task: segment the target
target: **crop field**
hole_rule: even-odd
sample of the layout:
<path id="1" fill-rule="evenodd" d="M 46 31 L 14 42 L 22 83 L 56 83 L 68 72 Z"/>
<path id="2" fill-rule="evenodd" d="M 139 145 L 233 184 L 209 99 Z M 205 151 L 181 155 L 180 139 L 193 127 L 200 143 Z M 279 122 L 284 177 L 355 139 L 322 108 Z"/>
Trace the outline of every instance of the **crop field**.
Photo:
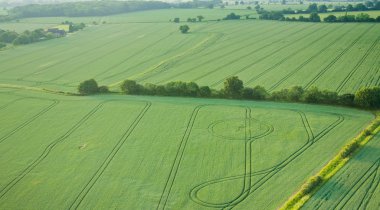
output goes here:
<path id="1" fill-rule="evenodd" d="M 0 94 L 0 113 L 2 117 L 0 124 L 0 166 L 0 209 L 58 209 L 108 209 L 112 208 L 145 209 L 199 209 L 226 208 L 245 209 L 250 206 L 271 209 L 278 207 L 311 175 L 324 165 L 341 147 L 373 118 L 368 112 L 331 107 L 278 103 L 155 97 L 107 96 L 81 97 L 65 96 L 3 88 Z"/>
<path id="2" fill-rule="evenodd" d="M 61 95 L 60 91 L 77 92 L 78 83 L 92 78 L 118 92 L 122 80 L 133 79 L 140 83 L 164 84 L 171 81 L 192 81 L 218 89 L 222 87 L 224 79 L 235 75 L 244 81 L 245 86 L 263 86 L 270 92 L 297 85 L 307 89 L 313 86 L 343 93 L 352 93 L 362 87 L 380 85 L 380 23 L 312 23 L 248 20 L 232 21 L 217 21 L 232 12 L 257 18 L 255 11 L 243 9 L 216 9 L 167 9 L 100 17 L 65 17 L 29 18 L 0 24 L 0 29 L 14 30 L 18 32 L 55 26 L 66 20 L 87 25 L 84 30 L 69 34 L 65 37 L 0 50 L 0 209 L 252 209 L 277 209 L 311 177 L 315 174 L 375 117 L 370 112 L 340 107 L 251 101 L 168 97 L 129 96 L 116 93 L 82 96 Z M 306 204 L 305 209 L 362 208 L 376 208 L 379 204 L 379 136 L 377 136 Z M 187 23 L 186 18 L 196 18 L 199 14 L 206 18 L 201 22 Z M 191 30 L 186 35 L 179 32 L 179 25 L 188 24 Z M 170 22 L 177 17 L 181 18 L 181 23 Z"/>
<path id="3" fill-rule="evenodd" d="M 380 189 L 379 185 L 380 181 L 380 136 L 378 135 L 373 139 L 354 158 L 330 180 L 308 201 L 304 207 L 304 209 L 378 209 L 380 205 Z"/>
<path id="4" fill-rule="evenodd" d="M 191 33 L 181 34 L 178 30 L 179 24 L 171 23 L 166 19 L 178 16 L 178 10 L 168 10 L 168 14 L 160 19 L 154 20 L 155 15 L 149 16 L 147 12 L 141 12 L 132 18 L 130 14 L 105 17 L 106 24 L 90 25 L 84 30 L 63 38 L 20 47 L 0 53 L 0 83 L 32 86 L 70 91 L 75 91 L 79 82 L 92 78 L 104 85 L 109 85 L 116 89 L 122 80 L 129 78 L 144 83 L 162 84 L 171 81 L 194 81 L 202 85 L 208 85 L 214 88 L 220 88 L 224 79 L 233 75 L 239 76 L 247 86 L 261 85 L 271 91 L 298 85 L 308 88 L 312 86 L 336 91 L 340 93 L 353 92 L 364 86 L 380 85 L 380 45 L 379 24 L 364 23 L 340 24 L 302 23 L 252 20 L 234 21 L 206 21 L 202 23 L 189 23 Z M 15 24 L 26 24 L 59 23 L 66 20 L 57 18 L 35 18 L 21 21 Z M 200 9 L 194 11 L 190 10 L 182 17 L 202 15 L 222 17 L 228 12 L 216 9 L 209 15 L 204 10 Z M 165 10 L 151 12 L 159 17 Z M 142 22 L 134 22 L 136 17 L 141 17 Z M 87 18 L 77 18 L 74 22 L 83 21 Z"/>

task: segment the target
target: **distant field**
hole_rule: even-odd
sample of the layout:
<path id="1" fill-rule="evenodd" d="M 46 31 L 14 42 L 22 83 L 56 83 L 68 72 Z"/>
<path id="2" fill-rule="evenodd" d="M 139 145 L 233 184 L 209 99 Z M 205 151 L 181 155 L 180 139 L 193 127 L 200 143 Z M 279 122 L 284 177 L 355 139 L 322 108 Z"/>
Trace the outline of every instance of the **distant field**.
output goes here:
<path id="1" fill-rule="evenodd" d="M 28 208 L 33 209 L 178 209 L 195 209 L 224 208 L 246 209 L 255 206 L 260 209 L 273 209 L 279 206 L 310 176 L 320 169 L 340 148 L 372 119 L 371 113 L 351 109 L 295 104 L 238 101 L 151 97 L 111 96 L 77 97 L 61 96 L 2 88 L 0 95 L 0 155 L 0 209 Z"/>
<path id="2" fill-rule="evenodd" d="M 79 82 L 93 77 L 101 84 L 117 87 L 120 81 L 128 78 L 137 80 L 142 83 L 148 82 L 159 84 L 177 80 L 194 81 L 202 85 L 209 85 L 214 88 L 220 88 L 224 79 L 232 75 L 237 75 L 249 86 L 261 85 L 271 91 L 296 85 L 300 85 L 306 88 L 313 86 L 336 91 L 340 93 L 357 91 L 360 87 L 380 85 L 380 34 L 379 36 L 380 24 L 362 23 L 342 24 L 304 23 L 250 20 L 195 23 L 188 23 L 191 29 L 189 34 L 181 34 L 178 30 L 179 24 L 165 22 L 127 23 L 133 19 L 126 16 L 110 16 L 109 23 L 89 27 L 68 37 L 29 45 L 2 52 L 0 59 L 0 83 L 7 83 L 75 91 Z M 42 18 L 22 20 L 23 23 L 41 22 Z M 45 22 L 60 22 L 55 18 L 44 18 Z M 138 14 L 149 19 L 153 16 L 143 12 Z M 192 14 L 205 14 L 197 11 L 184 10 Z M 176 10 L 171 10 L 170 17 L 176 17 Z"/>
<path id="3" fill-rule="evenodd" d="M 348 12 L 347 15 L 355 15 L 355 16 L 361 13 L 365 13 L 370 15 L 371 17 L 375 18 L 379 16 L 380 16 L 380 11 L 376 10 L 378 11 L 356 11 Z M 344 16 L 347 14 L 344 12 L 332 12 L 330 13 L 319 13 L 319 14 L 321 18 L 322 19 L 328 16 L 329 15 L 334 15 L 338 17 L 339 16 Z M 301 15 L 305 16 L 306 17 L 309 15 L 307 14 L 298 14 L 296 15 L 285 15 L 288 17 L 294 17 L 298 18 Z"/>
<path id="4" fill-rule="evenodd" d="M 380 205 L 380 189 L 379 185 L 380 181 L 380 136 L 378 135 L 372 140 L 343 168 L 317 192 L 306 204 L 303 209 L 378 209 Z"/>

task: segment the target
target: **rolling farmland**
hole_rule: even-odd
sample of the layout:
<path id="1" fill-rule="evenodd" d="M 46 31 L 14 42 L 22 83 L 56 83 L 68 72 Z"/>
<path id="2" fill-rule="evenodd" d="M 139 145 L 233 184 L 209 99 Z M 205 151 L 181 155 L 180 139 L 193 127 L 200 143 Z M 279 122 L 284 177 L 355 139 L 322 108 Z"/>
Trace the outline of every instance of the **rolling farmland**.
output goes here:
<path id="1" fill-rule="evenodd" d="M 0 109 L 2 117 L 0 135 L 1 153 L 0 164 L 2 168 L 0 187 L 0 209 L 11 209 L 23 207 L 42 209 L 63 208 L 77 209 L 100 208 L 174 209 L 183 208 L 187 209 L 232 208 L 243 209 L 253 205 L 271 209 L 277 207 L 311 175 L 327 161 L 373 117 L 367 112 L 338 108 L 262 102 L 241 102 L 237 101 L 148 97 L 100 96 L 88 98 L 52 95 L 45 93 L 11 90 L 0 93 L 1 100 Z M 293 124 L 283 124 L 287 121 Z"/>
<path id="2" fill-rule="evenodd" d="M 237 75 L 249 86 L 261 85 L 271 91 L 297 85 L 307 88 L 314 86 L 343 93 L 357 91 L 360 87 L 378 85 L 380 81 L 379 62 L 380 51 L 379 36 L 380 25 L 375 23 L 331 24 L 260 21 L 249 20 L 245 21 L 213 21 L 201 23 L 190 23 L 191 33 L 185 35 L 178 33 L 178 24 L 166 22 L 169 16 L 176 17 L 178 11 L 174 10 L 164 18 L 165 22 L 155 22 L 147 16 L 146 12 L 136 13 L 143 17 L 144 23 L 131 22 L 128 15 L 108 16 L 106 24 L 88 27 L 83 31 L 62 39 L 53 40 L 1 52 L 0 69 L 1 83 L 48 88 L 70 91 L 75 91 L 77 84 L 86 79 L 93 78 L 102 84 L 118 87 L 119 82 L 127 78 L 134 79 L 142 83 L 146 82 L 160 84 L 172 81 L 194 81 L 202 85 L 209 85 L 214 88 L 220 88 L 224 79 L 232 75 Z M 45 18 L 45 22 L 39 20 L 44 18 L 32 18 L 20 23 L 37 24 L 59 22 L 57 18 Z M 194 11 L 189 16 L 195 17 L 202 11 Z"/>
<path id="3" fill-rule="evenodd" d="M 76 92 L 79 82 L 93 78 L 101 85 L 108 85 L 112 91 L 119 91 L 119 84 L 127 78 L 142 83 L 164 84 L 171 81 L 191 81 L 219 89 L 227 77 L 238 76 L 247 87 L 263 86 L 270 92 L 297 85 L 307 89 L 313 86 L 342 93 L 353 93 L 362 87 L 380 86 L 380 23 L 314 23 L 249 20 L 231 21 L 217 21 L 232 12 L 257 18 L 255 11 L 235 9 L 166 9 L 100 17 L 58 17 L 21 19 L 17 22 L 0 23 L 0 28 L 19 32 L 58 25 L 63 21 L 84 22 L 88 27 L 65 37 L 16 47 L 0 51 L 0 194 L 0 209 L 251 209 L 253 205 L 258 209 L 277 209 L 313 175 L 321 169 L 347 142 L 358 134 L 375 117 L 370 112 L 340 107 L 253 101 L 168 97 L 127 96 L 116 93 L 84 97 L 64 95 L 61 91 Z M 305 209 L 314 208 L 327 209 L 345 206 L 356 208 L 359 200 L 370 208 L 378 206 L 378 136 L 346 166 L 306 204 Z M 204 22 L 186 23 L 185 19 L 205 15 Z M 178 29 L 181 24 L 188 24 L 191 31 L 183 35 Z M 179 17 L 182 23 L 176 24 L 168 20 Z"/>

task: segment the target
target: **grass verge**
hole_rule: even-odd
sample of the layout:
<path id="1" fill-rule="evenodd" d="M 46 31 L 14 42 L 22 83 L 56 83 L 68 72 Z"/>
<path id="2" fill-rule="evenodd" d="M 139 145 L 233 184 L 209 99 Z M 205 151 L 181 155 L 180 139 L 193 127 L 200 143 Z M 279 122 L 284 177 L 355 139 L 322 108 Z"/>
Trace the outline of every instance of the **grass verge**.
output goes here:
<path id="1" fill-rule="evenodd" d="M 322 168 L 318 173 L 307 180 L 298 191 L 283 204 L 279 209 L 282 210 L 296 210 L 300 209 L 315 192 L 345 165 L 360 149 L 374 137 L 376 133 L 380 132 L 380 111 L 375 112 L 376 118 L 361 132 L 339 151 L 339 153 Z"/>

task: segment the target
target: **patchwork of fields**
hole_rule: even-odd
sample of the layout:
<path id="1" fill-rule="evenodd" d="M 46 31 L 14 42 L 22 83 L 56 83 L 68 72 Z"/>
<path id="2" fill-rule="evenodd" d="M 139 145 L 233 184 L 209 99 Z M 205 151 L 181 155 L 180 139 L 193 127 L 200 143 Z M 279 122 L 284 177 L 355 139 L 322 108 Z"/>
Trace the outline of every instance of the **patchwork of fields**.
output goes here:
<path id="1" fill-rule="evenodd" d="M 0 124 L 0 164 L 2 168 L 0 175 L 0 209 L 16 209 L 25 207 L 37 209 L 75 208 L 88 209 L 128 208 L 133 209 L 193 209 L 226 208 L 245 209 L 252 205 L 267 209 L 277 208 L 310 176 L 326 163 L 342 146 L 373 118 L 368 112 L 339 108 L 258 102 L 151 97 L 99 96 L 89 98 L 62 96 L 8 89 L 2 89 L 0 96 L 0 113 L 2 117 Z"/>
<path id="2" fill-rule="evenodd" d="M 162 97 L 128 96 L 113 94 L 84 97 L 45 93 L 41 88 L 74 92 L 81 81 L 93 78 L 101 85 L 107 85 L 118 91 L 120 82 L 126 79 L 134 79 L 141 83 L 163 84 L 172 81 L 192 81 L 215 88 L 221 88 L 226 77 L 237 75 L 248 86 L 260 85 L 271 91 L 298 85 L 308 88 L 314 86 L 343 93 L 352 93 L 362 87 L 380 85 L 380 24 L 366 23 L 331 24 L 248 20 L 234 21 L 216 21 L 231 12 L 256 16 L 251 10 L 193 9 L 186 10 L 170 9 L 102 17 L 65 18 L 61 17 L 23 19 L 18 22 L 0 23 L 0 28 L 21 31 L 53 26 L 67 20 L 77 23 L 85 22 L 89 27 L 66 37 L 8 49 L 0 52 L 0 209 L 252 209 L 277 209 L 311 176 L 317 172 L 351 139 L 359 133 L 374 117 L 370 112 L 338 107 L 250 101 Z M 305 209 L 359 208 L 363 207 L 374 208 L 378 207 L 379 144 L 376 136 L 362 152 L 331 180 L 306 204 Z M 178 29 L 181 24 L 172 23 L 168 20 L 179 16 L 182 21 L 199 15 L 206 16 L 203 23 L 187 23 L 191 29 L 189 34 L 181 34 Z"/>
<path id="3" fill-rule="evenodd" d="M 181 34 L 178 30 L 179 24 L 170 23 L 166 19 L 178 16 L 178 10 L 169 10 L 164 18 L 155 20 L 151 18 L 161 15 L 162 11 L 156 11 L 150 18 L 147 12 L 136 13 L 145 23 L 131 23 L 131 15 L 124 15 L 105 17 L 107 24 L 91 26 L 82 31 L 65 38 L 53 40 L 1 52 L 0 63 L 0 83 L 42 87 L 70 91 L 75 91 L 79 82 L 93 77 L 101 84 L 117 87 L 120 81 L 128 78 L 143 82 L 161 84 L 171 81 L 194 81 L 202 85 L 209 85 L 214 88 L 220 88 L 224 79 L 232 75 L 237 75 L 249 86 L 261 85 L 271 91 L 298 85 L 308 88 L 312 86 L 336 91 L 340 93 L 353 92 L 361 87 L 379 85 L 380 81 L 380 42 L 380 25 L 375 23 L 329 24 L 247 20 L 243 21 L 214 21 L 190 24 L 191 34 Z M 38 24 L 60 22 L 66 19 L 52 18 L 36 18 L 24 20 L 20 23 Z M 189 11 L 186 16 L 193 17 L 202 14 L 202 10 Z M 210 14 L 216 16 L 223 17 L 222 13 L 217 12 Z M 92 18 L 83 18 L 88 21 Z M 81 20 L 77 17 L 76 22 Z"/>

